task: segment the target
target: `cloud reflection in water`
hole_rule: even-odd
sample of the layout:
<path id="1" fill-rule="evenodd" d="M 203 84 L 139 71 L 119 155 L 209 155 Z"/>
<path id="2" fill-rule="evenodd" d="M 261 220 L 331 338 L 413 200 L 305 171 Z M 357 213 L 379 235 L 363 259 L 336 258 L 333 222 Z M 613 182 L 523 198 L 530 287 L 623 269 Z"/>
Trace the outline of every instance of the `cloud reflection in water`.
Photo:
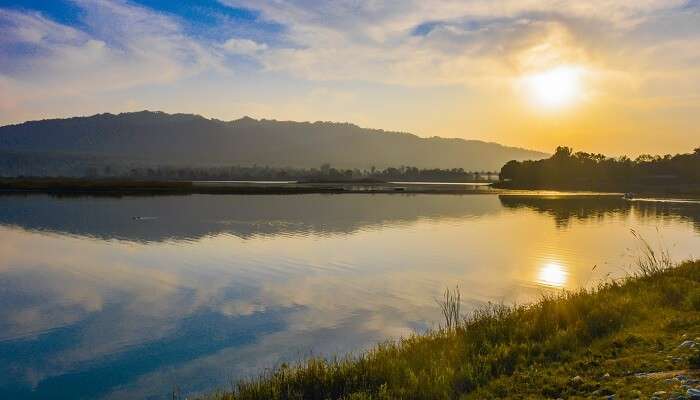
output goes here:
<path id="1" fill-rule="evenodd" d="M 629 226 L 650 234 L 662 220 L 665 237 L 679 256 L 684 257 L 698 245 L 697 212 L 690 208 L 632 208 L 624 202 L 590 199 L 535 200 L 522 198 L 505 201 L 496 196 L 313 195 L 305 196 L 175 196 L 164 198 L 66 198 L 0 196 L 0 343 L 0 398 L 76 397 L 137 398 L 166 395 L 177 384 L 190 393 L 227 385 L 231 377 L 245 376 L 285 361 L 293 361 L 311 355 L 353 352 L 385 339 L 427 329 L 440 321 L 434 300 L 446 286 L 461 285 L 467 309 L 488 301 L 509 303 L 536 299 L 543 286 L 573 288 L 588 281 L 591 265 L 621 265 L 621 250 L 630 245 Z M 155 221 L 133 222 L 132 215 L 158 215 Z M 521 265 L 539 266 L 534 271 Z"/>

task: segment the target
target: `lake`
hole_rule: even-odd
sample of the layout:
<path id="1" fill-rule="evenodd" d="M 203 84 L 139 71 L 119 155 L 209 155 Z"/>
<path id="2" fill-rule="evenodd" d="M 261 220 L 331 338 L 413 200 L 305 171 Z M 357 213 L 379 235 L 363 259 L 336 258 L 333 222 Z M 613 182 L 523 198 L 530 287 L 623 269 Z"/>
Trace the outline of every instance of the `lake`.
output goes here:
<path id="1" fill-rule="evenodd" d="M 288 362 L 315 356 L 355 353 L 381 341 L 435 328 L 442 321 L 436 301 L 446 287 L 460 286 L 464 312 L 489 302 L 510 303 L 533 301 L 546 292 L 592 285 L 604 278 L 623 276 L 631 271 L 640 246 L 629 231 L 634 229 L 655 246 L 663 246 L 678 260 L 700 255 L 700 202 L 627 201 L 613 196 L 558 196 L 358 194 L 334 195 L 313 194 L 277 196 L 198 195 L 146 197 L 53 197 L 45 195 L 0 195 L 0 399 L 167 398 L 174 389 L 186 394 L 230 387 L 230 381 Z"/>

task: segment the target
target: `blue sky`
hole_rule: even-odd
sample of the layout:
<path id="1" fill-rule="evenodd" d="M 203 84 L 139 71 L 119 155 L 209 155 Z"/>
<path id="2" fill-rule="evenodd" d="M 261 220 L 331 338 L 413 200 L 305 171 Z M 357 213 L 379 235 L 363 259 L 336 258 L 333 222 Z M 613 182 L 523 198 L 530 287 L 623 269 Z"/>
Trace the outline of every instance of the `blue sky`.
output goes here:
<path id="1" fill-rule="evenodd" d="M 147 109 L 191 113 L 228 120 L 248 115 L 259 118 L 348 121 L 371 127 L 412 132 L 421 135 L 472 138 L 546 150 L 560 144 L 613 154 L 689 150 L 700 135 L 700 5 L 697 0 L 669 0 L 568 2 L 561 0 L 410 0 L 400 1 L 354 0 L 212 0 L 190 1 L 154 0 L 0 0 L 0 125 L 34 119 Z M 560 70 L 575 71 L 575 96 L 554 110 L 539 106 L 529 84 Z M 534 90 L 558 91 L 556 85 Z M 664 143 L 658 143 L 658 132 L 664 132 Z"/>
<path id="2" fill-rule="evenodd" d="M 226 18 L 241 24 L 258 22 L 262 24 L 264 21 L 259 21 L 259 13 L 254 10 L 227 6 L 215 0 L 180 1 L 164 0 L 139 0 L 132 1 L 132 5 L 139 5 L 180 19 L 192 28 L 193 32 L 197 33 L 210 31 L 217 23 Z M 33 11 L 40 12 L 45 16 L 61 23 L 73 26 L 81 26 L 81 7 L 76 3 L 70 0 L 25 0 L 21 1 L 11 0 L 0 0 L 0 7 L 22 11 Z M 276 28 L 271 26 L 270 31 Z"/>

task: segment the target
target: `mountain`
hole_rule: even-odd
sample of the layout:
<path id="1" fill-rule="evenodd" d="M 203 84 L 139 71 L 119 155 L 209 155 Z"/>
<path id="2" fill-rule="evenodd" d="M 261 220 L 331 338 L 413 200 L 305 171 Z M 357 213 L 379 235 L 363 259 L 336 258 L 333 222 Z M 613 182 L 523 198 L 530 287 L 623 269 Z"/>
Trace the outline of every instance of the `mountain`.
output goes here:
<path id="1" fill-rule="evenodd" d="M 18 158 L 28 154 L 34 159 L 59 158 L 72 159 L 95 159 L 157 165 L 183 166 L 250 165 L 254 164 L 281 167 L 317 167 L 325 163 L 344 168 L 361 168 L 409 165 L 424 168 L 463 168 L 467 170 L 497 170 L 509 160 L 539 159 L 546 157 L 544 153 L 473 140 L 438 138 L 422 138 L 412 134 L 363 128 L 347 123 L 313 122 L 295 122 L 245 118 L 227 122 L 196 115 L 143 111 L 116 115 L 107 113 L 86 117 L 34 121 L 0 127 L 0 151 Z"/>

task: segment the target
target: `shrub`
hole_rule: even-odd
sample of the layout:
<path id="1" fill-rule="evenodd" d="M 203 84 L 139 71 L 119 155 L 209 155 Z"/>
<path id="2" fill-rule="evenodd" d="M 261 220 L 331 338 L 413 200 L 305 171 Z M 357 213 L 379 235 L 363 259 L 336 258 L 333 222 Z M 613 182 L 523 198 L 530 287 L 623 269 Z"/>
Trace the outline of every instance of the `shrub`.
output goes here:
<path id="1" fill-rule="evenodd" d="M 688 296 L 688 300 L 692 309 L 700 311 L 700 290 L 696 289 Z"/>
<path id="2" fill-rule="evenodd" d="M 693 369 L 700 369 L 700 353 L 696 352 L 694 354 L 689 357 L 689 367 Z"/>
<path id="3" fill-rule="evenodd" d="M 685 293 L 684 289 L 681 285 L 674 282 L 670 282 L 662 287 L 662 301 L 667 305 L 676 307 L 680 305 L 685 299 Z"/>
<path id="4" fill-rule="evenodd" d="M 623 311 L 610 304 L 601 304 L 592 310 L 583 320 L 583 328 L 582 337 L 586 339 L 591 340 L 602 337 L 616 330 L 622 325 L 625 315 Z"/>

